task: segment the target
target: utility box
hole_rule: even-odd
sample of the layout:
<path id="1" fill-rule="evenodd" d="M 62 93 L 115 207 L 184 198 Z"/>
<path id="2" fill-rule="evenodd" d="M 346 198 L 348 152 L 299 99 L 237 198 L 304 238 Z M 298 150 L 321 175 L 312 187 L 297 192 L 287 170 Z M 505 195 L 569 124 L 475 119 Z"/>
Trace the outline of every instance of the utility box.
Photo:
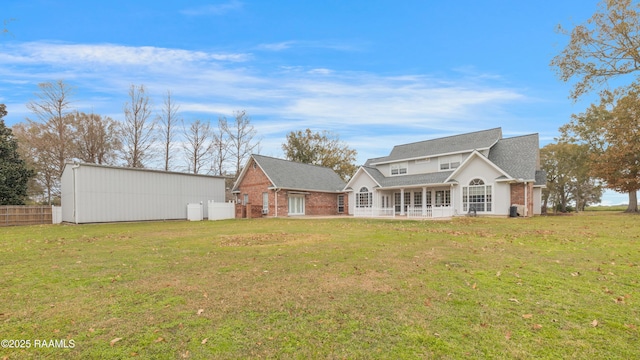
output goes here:
<path id="1" fill-rule="evenodd" d="M 203 219 L 203 205 L 199 203 L 191 203 L 187 205 L 187 219 L 190 221 L 202 221 Z"/>

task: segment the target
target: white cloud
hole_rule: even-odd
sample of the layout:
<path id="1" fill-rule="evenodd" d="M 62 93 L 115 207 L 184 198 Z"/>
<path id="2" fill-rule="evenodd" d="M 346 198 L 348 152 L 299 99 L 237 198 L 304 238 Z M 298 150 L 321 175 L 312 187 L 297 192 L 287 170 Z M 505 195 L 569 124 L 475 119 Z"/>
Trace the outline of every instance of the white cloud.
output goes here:
<path id="1" fill-rule="evenodd" d="M 174 64 L 217 61 L 238 62 L 248 61 L 252 56 L 247 53 L 210 53 L 202 51 L 194 51 L 153 47 L 149 46 L 136 47 L 108 44 L 89 45 L 85 44 L 69 44 L 38 42 L 29 42 L 13 47 L 9 47 L 10 51 L 0 53 L 0 63 L 50 64 L 55 65 L 82 64 L 86 65 L 96 64 L 119 65 L 127 66 L 131 65 Z"/>
<path id="2" fill-rule="evenodd" d="M 261 50 L 274 51 L 282 51 L 290 48 L 296 43 L 292 41 L 282 41 L 284 42 L 273 43 L 259 44 L 257 48 Z"/>
<path id="3" fill-rule="evenodd" d="M 198 16 L 215 15 L 217 16 L 226 14 L 230 12 L 235 11 L 242 9 L 243 3 L 237 0 L 233 0 L 225 3 L 205 5 L 197 7 L 193 7 L 181 10 L 180 13 L 184 15 L 191 16 Z"/>
<path id="4" fill-rule="evenodd" d="M 291 66 L 274 69 L 261 69 L 259 59 L 248 53 L 222 53 L 151 47 L 134 47 L 110 44 L 97 45 L 32 42 L 16 45 L 0 44 L 0 82 L 7 103 L 15 104 L 26 103 L 37 89 L 37 83 L 63 79 L 77 88 L 78 106 L 93 106 L 96 112 L 119 118 L 129 84 L 144 84 L 155 103 L 160 105 L 167 90 L 171 91 L 185 116 L 185 121 L 198 117 L 215 121 L 220 114 L 230 117 L 235 110 L 246 109 L 269 146 L 282 142 L 289 131 L 307 128 L 333 130 L 362 154 L 385 155 L 395 144 L 436 137 L 428 134 L 455 133 L 505 125 L 510 120 L 507 108 L 511 103 L 530 100 L 518 90 L 503 86 L 495 80 L 485 81 L 470 74 L 455 80 L 417 74 L 400 74 L 385 76 L 363 72 L 346 72 L 320 67 Z M 265 146 L 263 152 L 280 153 L 279 147 L 271 149 Z M 527 132 L 523 125 L 509 130 Z M 80 111 L 92 111 L 81 107 Z"/>

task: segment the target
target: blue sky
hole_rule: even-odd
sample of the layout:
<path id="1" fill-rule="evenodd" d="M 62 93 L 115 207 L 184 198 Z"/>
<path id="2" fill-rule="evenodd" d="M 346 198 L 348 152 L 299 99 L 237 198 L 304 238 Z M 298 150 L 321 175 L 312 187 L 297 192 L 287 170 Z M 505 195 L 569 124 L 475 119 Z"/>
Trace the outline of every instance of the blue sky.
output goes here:
<path id="1" fill-rule="evenodd" d="M 584 111 L 592 99 L 586 98 L 575 104 L 568 97 L 570 85 L 558 81 L 548 63 L 569 40 L 553 31 L 558 24 L 569 27 L 583 22 L 595 12 L 598 0 L 530 1 L 493 0 L 477 1 L 383 1 L 375 0 L 279 1 L 233 0 L 211 1 L 139 1 L 3 0 L 1 19 L 16 19 L 8 24 L 11 34 L 0 37 L 0 102 L 7 104 L 7 125 L 12 125 L 30 116 L 25 104 L 34 97 L 38 83 L 61 79 L 75 87 L 73 107 L 80 111 L 95 112 L 121 121 L 124 117 L 122 110 L 130 84 L 144 84 L 158 109 L 167 90 L 171 90 L 186 123 L 196 119 L 216 121 L 219 115 L 231 117 L 234 111 L 246 109 L 261 139 L 261 154 L 282 157 L 281 145 L 289 131 L 306 129 L 334 131 L 358 153 L 358 161 L 388 154 L 393 145 L 501 126 L 506 137 L 539 132 L 542 146 L 552 141 L 572 114 Z M 623 203 L 628 196 L 607 193 L 605 203 Z"/>

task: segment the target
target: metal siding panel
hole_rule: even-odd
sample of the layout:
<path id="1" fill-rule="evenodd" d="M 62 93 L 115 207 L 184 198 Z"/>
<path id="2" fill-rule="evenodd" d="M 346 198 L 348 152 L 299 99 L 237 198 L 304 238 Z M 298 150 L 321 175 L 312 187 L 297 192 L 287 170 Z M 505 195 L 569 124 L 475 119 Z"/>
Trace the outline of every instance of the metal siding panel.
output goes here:
<path id="1" fill-rule="evenodd" d="M 72 165 L 68 164 L 70 165 L 66 165 L 61 178 L 61 196 L 62 216 L 62 220 L 66 222 L 74 222 L 73 214 L 74 206 L 73 179 L 73 174 Z"/>
<path id="2" fill-rule="evenodd" d="M 128 221 L 178 219 L 187 219 L 187 204 L 202 202 L 205 209 L 208 200 L 224 202 L 224 179 L 199 177 L 188 175 L 141 171 L 136 170 L 91 166 L 84 165 L 79 168 L 77 185 L 78 193 L 78 222 L 103 222 Z"/>

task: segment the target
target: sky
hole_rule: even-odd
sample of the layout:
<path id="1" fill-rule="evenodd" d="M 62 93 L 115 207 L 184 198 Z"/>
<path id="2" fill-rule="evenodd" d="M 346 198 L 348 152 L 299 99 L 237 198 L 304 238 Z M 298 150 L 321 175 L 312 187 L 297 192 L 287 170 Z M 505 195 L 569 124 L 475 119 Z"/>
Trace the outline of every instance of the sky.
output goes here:
<path id="1" fill-rule="evenodd" d="M 559 135 L 558 128 L 569 121 L 572 114 L 582 113 L 594 99 L 587 97 L 575 103 L 568 98 L 572 83 L 562 83 L 548 63 L 567 45 L 568 37 L 555 31 L 559 24 L 569 29 L 589 18 L 597 9 L 598 0 L 548 0 L 528 1 L 494 0 L 427 1 L 419 0 L 335 0 L 313 1 L 286 0 L 152 1 L 2 0 L 0 20 L 10 20 L 6 25 L 10 33 L 0 36 L 0 102 L 8 106 L 5 121 L 9 127 L 32 116 L 25 105 L 36 98 L 39 83 L 61 80 L 74 88 L 72 108 L 124 120 L 123 108 L 130 85 L 144 85 L 158 112 L 169 90 L 186 124 L 198 119 L 216 122 L 219 116 L 232 117 L 235 111 L 246 110 L 261 142 L 260 152 L 266 156 L 283 157 L 282 147 L 288 132 L 300 130 L 332 131 L 358 153 L 358 164 L 369 158 L 388 155 L 394 145 L 498 127 L 502 128 L 504 138 L 538 132 L 541 148 Z M 626 203 L 627 195 L 606 192 L 603 204 Z"/>

